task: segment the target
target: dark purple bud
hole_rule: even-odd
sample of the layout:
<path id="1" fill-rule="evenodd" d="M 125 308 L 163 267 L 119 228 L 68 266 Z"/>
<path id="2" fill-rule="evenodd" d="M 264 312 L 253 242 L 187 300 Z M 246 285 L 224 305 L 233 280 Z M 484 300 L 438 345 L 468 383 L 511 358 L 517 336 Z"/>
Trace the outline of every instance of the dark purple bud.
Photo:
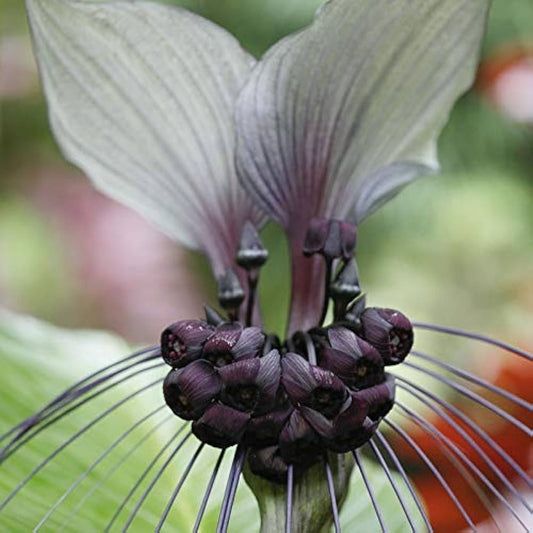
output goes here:
<path id="1" fill-rule="evenodd" d="M 182 369 L 176 370 L 172 370 L 165 379 L 163 385 L 163 390 L 166 403 L 176 415 L 186 420 L 195 420 L 200 417 L 211 403 L 213 402 L 220 392 L 221 388 L 221 380 L 217 373 L 210 364 L 201 360 L 193 362 Z"/>
<path id="2" fill-rule="evenodd" d="M 202 357 L 206 359 L 218 367 L 224 366 L 234 361 L 234 356 L 232 352 L 233 347 L 237 344 L 243 330 L 240 324 L 231 322 L 219 325 L 214 332 L 207 340 L 203 346 Z"/>
<path id="3" fill-rule="evenodd" d="M 237 360 L 248 358 L 255 357 L 260 355 L 265 342 L 265 336 L 260 327 L 248 327 L 243 329 L 241 334 L 238 340 L 231 350 L 236 361 Z"/>
<path id="4" fill-rule="evenodd" d="M 259 449 L 251 449 L 248 454 L 248 463 L 252 472 L 256 475 L 267 479 L 270 481 L 277 483 L 286 483 L 288 466 L 281 456 L 280 450 L 278 446 L 272 446 Z"/>
<path id="5" fill-rule="evenodd" d="M 279 439 L 279 445 L 282 458 L 289 464 L 306 465 L 314 464 L 321 452 L 320 441 L 317 434 L 306 421 L 296 408 L 292 413 L 282 430 Z"/>
<path id="6" fill-rule="evenodd" d="M 326 348 L 320 352 L 320 365 L 334 373 L 349 387 L 360 389 L 372 386 L 384 380 L 384 367 L 382 357 L 375 348 L 346 328 L 337 327 L 329 329 L 328 334 L 331 345 L 335 347 L 330 349 Z"/>
<path id="7" fill-rule="evenodd" d="M 247 414 L 219 403 L 215 403 L 209 407 L 201 418 L 192 424 L 192 431 L 199 440 L 217 448 L 225 448 L 238 443 L 246 430 L 246 426 L 251 416 Z"/>
<path id="8" fill-rule="evenodd" d="M 199 358 L 201 353 L 202 346 L 206 340 L 213 332 L 214 328 L 203 321 L 197 320 L 183 320 L 173 324 L 165 329 L 161 336 L 161 350 L 164 361 L 171 366 L 176 367 L 182 367 Z"/>
<path id="9" fill-rule="evenodd" d="M 384 382 L 374 386 L 354 393 L 355 396 L 367 403 L 368 407 L 368 415 L 371 419 L 376 420 L 383 418 L 392 408 L 394 404 L 395 394 L 395 380 L 393 376 L 389 374 L 386 374 L 386 379 Z"/>
<path id="10" fill-rule="evenodd" d="M 245 298 L 245 294 L 237 275 L 233 269 L 229 268 L 224 274 L 218 278 L 218 300 L 222 308 L 229 311 L 232 311 L 239 308 Z"/>
<path id="11" fill-rule="evenodd" d="M 206 318 L 207 323 L 213 326 L 217 326 L 223 323 L 224 321 L 223 317 L 214 309 L 212 307 L 205 305 L 204 310 Z"/>
<path id="12" fill-rule="evenodd" d="M 383 358 L 385 365 L 393 365 L 402 362 L 408 354 L 413 344 L 413 331 L 411 323 L 403 314 L 398 311 L 390 309 L 374 308 L 368 308 L 361 314 L 362 331 L 363 337 L 379 351 Z"/>
<path id="13" fill-rule="evenodd" d="M 360 428 L 367 415 L 368 407 L 365 401 L 353 395 L 347 398 L 340 413 L 333 419 L 328 419 L 320 413 L 313 409 L 303 406 L 299 409 L 306 420 L 317 433 L 328 442 L 344 435 L 349 439 L 349 435 Z"/>
<path id="14" fill-rule="evenodd" d="M 298 354 L 288 353 L 282 358 L 282 383 L 289 397 L 294 405 L 302 404 L 318 411 L 328 418 L 332 418 L 337 415 L 346 399 L 348 392 L 345 385 L 330 371 L 310 364 Z"/>
<path id="15" fill-rule="evenodd" d="M 345 315 L 345 319 L 350 322 L 352 322 L 357 329 L 360 328 L 361 324 L 360 318 L 366 306 L 366 295 L 361 295 L 357 300 L 350 305 L 347 310 Z"/>
<path id="16" fill-rule="evenodd" d="M 279 435 L 287 420 L 294 409 L 290 406 L 286 406 L 256 417 L 253 417 L 248 424 L 245 436 L 246 440 L 253 446 L 259 447 L 277 444 Z"/>
<path id="17" fill-rule="evenodd" d="M 264 265 L 268 258 L 268 252 L 264 246 L 254 225 L 248 221 L 244 225 L 242 232 L 238 251 L 237 252 L 236 261 L 238 265 L 248 270 L 259 268 Z"/>
<path id="18" fill-rule="evenodd" d="M 333 439 L 326 441 L 328 449 L 337 453 L 345 453 L 354 450 L 358 448 L 370 440 L 370 438 L 374 435 L 379 423 L 367 417 L 360 426 L 351 428 L 346 431 L 341 433 Z"/>
<path id="19" fill-rule="evenodd" d="M 309 224 L 303 248 L 304 254 L 308 256 L 317 253 L 324 255 L 329 260 L 337 258 L 342 258 L 347 261 L 353 257 L 356 243 L 356 226 L 350 223 L 337 220 L 316 217 L 311 220 Z"/>
<path id="20" fill-rule="evenodd" d="M 361 294 L 357 266 L 354 258 L 350 258 L 343 266 L 330 286 L 330 294 L 334 300 L 344 303 L 346 305 L 357 296 Z"/>
<path id="21" fill-rule="evenodd" d="M 246 359 L 226 366 L 220 369 L 220 374 L 223 384 L 221 399 L 223 403 L 241 411 L 262 414 L 272 409 L 275 405 L 277 392 L 280 384 L 280 357 L 277 350 L 272 350 L 269 354 L 261 358 Z"/>

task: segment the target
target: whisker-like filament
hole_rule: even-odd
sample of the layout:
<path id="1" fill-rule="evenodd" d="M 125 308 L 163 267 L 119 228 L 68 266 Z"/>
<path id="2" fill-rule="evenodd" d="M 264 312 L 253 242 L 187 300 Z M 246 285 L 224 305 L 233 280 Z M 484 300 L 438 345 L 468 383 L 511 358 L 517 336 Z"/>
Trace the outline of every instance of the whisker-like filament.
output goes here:
<path id="1" fill-rule="evenodd" d="M 487 478 L 471 460 L 467 457 L 465 453 L 436 427 L 410 408 L 397 402 L 398 407 L 407 413 L 411 419 L 415 421 L 419 427 L 438 442 L 445 445 L 471 469 L 485 485 L 519 522 L 527 533 L 528 529 L 516 511 L 507 501 L 500 492 Z M 485 498 L 479 498 L 483 501 L 492 517 L 490 502 L 485 503 Z"/>
<path id="2" fill-rule="evenodd" d="M 403 438 L 422 460 L 430 470 L 439 482 L 455 505 L 471 529 L 476 530 L 475 526 L 470 517 L 459 501 L 457 497 L 431 460 L 427 456 L 416 442 L 401 428 L 397 424 L 386 418 L 385 417 L 384 422 Z"/>
<path id="3" fill-rule="evenodd" d="M 293 500 L 294 478 L 294 468 L 292 464 L 289 464 L 287 472 L 287 490 L 286 513 L 286 520 L 285 533 L 292 533 L 292 518 Z"/>
<path id="4" fill-rule="evenodd" d="M 192 434 L 192 432 L 188 432 L 172 452 L 157 472 L 144 492 L 133 510 L 130 514 L 122 530 L 123 532 L 128 530 L 131 524 L 137 515 L 137 514 L 148 497 L 150 493 L 172 461 Z"/>
<path id="5" fill-rule="evenodd" d="M 373 507 L 376 513 L 377 518 L 382 532 L 386 532 L 387 530 L 382 514 L 381 510 L 378 503 L 368 478 L 366 472 L 359 455 L 359 449 L 352 451 L 354 458 L 362 477 L 365 486 Z"/>
<path id="6" fill-rule="evenodd" d="M 163 525 L 183 485 L 199 455 L 203 449 L 206 443 L 201 443 L 198 447 L 188 464 L 177 485 L 172 494 L 166 507 L 156 528 L 156 533 L 160 532 Z"/>
<path id="7" fill-rule="evenodd" d="M 511 415 L 488 400 L 460 385 L 430 370 L 407 361 L 405 361 L 401 364 L 417 370 L 432 377 L 436 380 L 446 385 L 496 414 L 528 435 L 531 436 L 533 433 L 531 429 Z"/>
<path id="8" fill-rule="evenodd" d="M 391 473 L 390 469 L 385 460 L 377 445 L 374 442 L 372 438 L 369 442 L 369 445 L 385 473 L 394 492 L 402 508 L 411 528 L 414 533 L 416 530 L 414 523 L 408 508 L 402 495 L 394 478 Z"/>
<path id="9" fill-rule="evenodd" d="M 520 466 L 498 443 L 470 418 L 449 402 L 440 398 L 429 391 L 418 386 L 414 383 L 401 376 L 395 375 L 396 379 L 409 385 L 422 394 L 430 398 L 435 402 L 455 415 L 470 429 L 474 432 L 513 469 L 516 473 L 526 484 L 530 484 L 529 476 Z"/>
<path id="10" fill-rule="evenodd" d="M 246 453 L 246 448 L 241 444 L 239 444 L 236 450 L 231 469 L 221 510 L 217 527 L 217 533 L 226 533 L 228 527 L 236 493 L 243 466 Z"/>
<path id="11" fill-rule="evenodd" d="M 415 322 L 412 324 L 416 328 L 425 329 L 433 331 L 476 340 L 495 346 L 509 352 L 525 358 L 529 360 L 533 360 L 533 355 L 523 350 L 492 338 L 479 334 L 470 332 L 463 330 L 425 323 Z"/>
<path id="12" fill-rule="evenodd" d="M 445 412 L 437 406 L 425 399 L 422 395 L 417 393 L 412 389 L 423 390 L 407 379 L 398 377 L 400 382 L 398 385 L 399 387 L 412 395 L 438 415 L 450 425 L 477 453 L 484 461 L 490 469 L 515 497 L 521 501 L 528 508 L 526 500 L 520 494 L 507 477 L 501 471 L 474 439 L 454 420 Z M 427 396 L 431 397 L 428 393 Z"/>
<path id="13" fill-rule="evenodd" d="M 419 497 L 414 487 L 398 457 L 389 443 L 380 431 L 376 431 L 376 436 L 387 452 L 405 483 L 424 521 L 427 528 L 430 533 L 433 531 L 429 518 Z"/>
<path id="14" fill-rule="evenodd" d="M 219 514 L 217 528 L 217 533 L 221 532 L 230 495 L 231 487 L 236 469 L 239 456 L 238 455 L 239 450 L 237 448 L 234 454 L 227 481 L 225 491 L 222 502 L 221 507 Z"/>
<path id="15" fill-rule="evenodd" d="M 200 507 L 195 524 L 193 529 L 193 533 L 197 533 L 199 529 L 212 490 L 214 483 L 219 471 L 226 449 L 222 449 L 220 453 L 215 466 L 213 470 Z"/>
<path id="16" fill-rule="evenodd" d="M 478 482 L 467 469 L 437 437 L 422 427 L 425 433 L 429 435 L 435 442 L 439 449 L 446 458 L 453 466 L 455 470 L 462 478 L 466 484 L 470 487 L 472 494 L 476 495 L 479 501 L 483 505 L 490 515 L 491 511 L 490 501 L 489 501 L 482 488 Z M 400 413 L 409 423 L 414 424 L 419 428 L 421 426 L 420 422 L 412 415 L 405 411 L 401 411 Z M 403 407 L 398 402 L 398 407 Z M 442 466 L 440 460 L 438 466 Z"/>
<path id="17" fill-rule="evenodd" d="M 340 533 L 341 531 L 337 502 L 335 490 L 331 468 L 327 459 L 325 456 L 324 461 L 326 475 L 332 510 L 335 532 Z"/>
<path id="18" fill-rule="evenodd" d="M 158 350 L 159 346 L 151 346 L 136 352 L 98 370 L 90 374 L 66 389 L 60 394 L 53 399 L 33 415 L 16 425 L 0 436 L 0 443 L 19 429 L 29 425 L 33 419 L 37 422 L 41 420 L 41 416 L 49 409 L 59 403 L 65 402 L 72 393 L 90 380 L 100 375 L 113 368 L 131 360 L 139 357 L 151 351 Z M 31 425 L 27 428 L 30 429 Z"/>
<path id="19" fill-rule="evenodd" d="M 67 399 L 64 404 L 59 405 L 45 414 L 41 419 L 37 419 L 34 415 L 26 420 L 31 421 L 29 425 L 12 438 L 0 451 L 0 464 L 4 461 L 21 447 L 35 437 L 39 433 L 59 420 L 104 393 L 132 378 L 136 376 L 162 366 L 163 363 L 159 363 L 136 371 L 107 386 L 64 410 L 50 420 L 47 420 L 70 403 L 80 398 L 86 391 L 81 394 L 73 396 Z M 152 358 L 134 363 L 125 369 L 118 372 L 120 373 L 134 366 L 154 359 Z M 25 435 L 30 429 L 35 429 L 30 434 Z"/>
<path id="20" fill-rule="evenodd" d="M 132 487 L 115 512 L 106 527 L 104 532 L 108 533 L 114 523 L 137 489 L 157 462 L 168 448 L 188 426 L 188 424 L 183 424 L 162 447 L 148 465 Z M 182 441 L 183 442 L 191 435 L 190 431 Z"/>
<path id="21" fill-rule="evenodd" d="M 99 415 L 90 422 L 84 426 L 57 448 L 29 473 L 5 499 L 0 506 L 0 511 L 6 507 L 7 505 L 34 476 L 40 471 L 54 458 L 62 451 L 79 437 L 96 424 L 105 418 L 114 411 L 135 397 L 149 389 L 162 381 L 161 377 L 122 399 L 114 404 Z"/>
<path id="22" fill-rule="evenodd" d="M 129 435 L 137 428 L 152 417 L 161 411 L 166 406 L 162 405 L 157 408 L 146 415 L 139 420 L 119 436 L 71 485 L 61 496 L 50 509 L 37 525 L 34 529 L 34 531 L 38 531 L 45 523 L 59 506 L 87 477 L 101 462 L 103 460 Z"/>
<path id="23" fill-rule="evenodd" d="M 63 531 L 77 514 L 87 500 L 123 465 L 144 443 L 150 439 L 159 428 L 174 418 L 173 415 L 169 415 L 159 422 L 141 437 L 128 451 L 120 460 L 115 463 L 98 482 L 94 484 L 91 488 L 80 500 L 72 510 L 68 516 L 63 522 L 58 532 L 59 533 Z M 177 434 L 175 434 L 173 438 L 177 438 Z"/>
<path id="24" fill-rule="evenodd" d="M 473 383 L 507 399 L 512 402 L 525 408 L 531 410 L 532 407 L 530 403 L 523 399 L 511 393 L 476 376 L 471 373 L 454 366 L 429 355 L 413 350 L 410 355 L 427 361 L 448 371 L 453 374 Z"/>

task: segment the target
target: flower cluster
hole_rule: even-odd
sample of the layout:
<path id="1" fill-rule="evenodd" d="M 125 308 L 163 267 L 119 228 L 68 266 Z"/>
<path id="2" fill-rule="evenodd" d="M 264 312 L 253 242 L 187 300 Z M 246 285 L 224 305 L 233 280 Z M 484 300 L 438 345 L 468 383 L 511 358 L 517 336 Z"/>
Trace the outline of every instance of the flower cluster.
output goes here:
<path id="1" fill-rule="evenodd" d="M 162 385 L 166 403 L 179 418 L 192 421 L 192 431 L 200 441 L 222 449 L 243 442 L 247 445 L 249 465 L 253 473 L 273 481 L 285 483 L 289 464 L 301 472 L 321 459 L 327 451 L 342 453 L 352 451 L 369 441 L 383 418 L 393 406 L 395 393 L 395 378 L 385 372 L 385 366 L 400 363 L 409 354 L 413 341 L 412 325 L 403 314 L 391 309 L 365 308 L 365 299 L 360 290 L 353 257 L 356 231 L 354 226 L 336 221 L 312 220 L 303 249 L 307 255 L 321 254 L 330 267 L 335 260 L 344 263 L 334 281 L 329 280 L 332 269 L 328 267 L 326 299 L 333 299 L 338 320 L 326 328 L 318 326 L 306 331 L 297 331 L 283 344 L 275 335 L 265 335 L 259 327 L 244 327 L 237 321 L 224 321 L 213 311 L 208 312 L 207 320 L 183 320 L 166 327 L 161 336 L 161 355 L 172 368 Z M 252 250 L 264 251 L 256 233 L 247 225 L 238 255 L 243 268 L 254 271 L 253 280 L 257 279 L 257 270 L 266 260 L 267 254 L 262 253 L 260 265 L 252 258 Z M 223 297 L 220 301 L 235 314 L 240 301 Z M 220 280 L 226 294 L 229 275 Z"/>

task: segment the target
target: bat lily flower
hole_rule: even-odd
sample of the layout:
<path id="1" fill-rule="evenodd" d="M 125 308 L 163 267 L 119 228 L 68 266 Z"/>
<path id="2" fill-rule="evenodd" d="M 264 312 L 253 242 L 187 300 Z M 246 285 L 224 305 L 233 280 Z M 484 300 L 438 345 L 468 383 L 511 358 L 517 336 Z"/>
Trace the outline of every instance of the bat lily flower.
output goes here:
<path id="1" fill-rule="evenodd" d="M 362 498 L 361 490 L 347 496 L 352 469 L 357 469 L 380 527 L 385 531 L 387 519 L 368 470 L 368 461 L 374 461 L 390 481 L 406 527 L 416 530 L 432 529 L 429 516 L 389 441 L 391 432 L 406 440 L 443 488 L 468 527 L 476 528 L 453 488 L 393 415 L 398 412 L 421 426 L 444 447 L 485 503 L 490 497 L 503 501 L 518 526 L 528 527 L 501 490 L 502 485 L 519 505 L 527 505 L 518 486 L 528 476 L 500 447 L 494 449 L 513 464 L 512 475 L 504 475 L 493 462 L 489 481 L 468 457 L 452 447 L 396 393 L 419 395 L 436 412 L 454 407 L 444 398 L 402 376 L 399 367 L 429 376 L 527 432 L 529 428 L 491 401 L 470 390 L 472 383 L 519 403 L 523 400 L 460 369 L 413 350 L 414 329 L 424 329 L 495 344 L 519 357 L 531 358 L 527 353 L 490 339 L 433 325 L 413 323 L 397 310 L 366 307 L 354 258 L 358 225 L 414 179 L 437 171 L 436 141 L 454 103 L 473 81 L 488 8 L 488 0 L 330 0 L 323 3 L 310 27 L 279 41 L 257 63 L 227 31 L 185 10 L 143 1 L 87 2 L 79 0 L 25 0 L 52 128 L 66 159 L 81 167 L 99 190 L 134 209 L 183 246 L 206 254 L 218 284 L 219 311 L 207 307 L 205 319 L 196 317 L 170 325 L 163 331 L 160 345 L 142 350 L 82 380 L 3 436 L 2 462 L 44 429 L 53 430 L 67 413 L 135 375 L 158 371 L 160 377 L 102 412 L 38 464 L 5 498 L 0 508 L 6 512 L 24 499 L 24 487 L 67 447 L 130 399 L 163 381 L 163 397 L 176 433 L 141 474 L 108 517 L 106 527 L 132 528 L 166 469 L 178 464 L 185 469 L 153 525 L 159 531 L 178 509 L 182 487 L 210 448 L 220 449 L 194 520 L 183 529 L 199 531 L 227 448 L 236 445 L 218 518 L 217 532 L 227 531 L 242 473 L 258 499 L 263 531 L 321 531 L 332 524 L 341 531 L 340 508 Z M 291 304 L 286 334 L 282 339 L 264 329 L 257 291 L 260 271 L 269 256 L 257 233 L 267 219 L 278 223 L 288 236 L 291 265 Z M 52 503 L 35 528 L 70 523 L 59 513 L 77 484 Z M 479 424 L 458 412 L 449 421 L 491 440 Z M 171 451 L 133 506 L 135 493 L 160 457 Z M 197 442 L 196 451 L 183 461 L 189 438 Z M 481 460 L 491 459 L 466 432 L 466 441 L 478 447 Z M 449 373 L 469 382 L 468 388 L 454 382 Z M 165 379 L 162 370 L 165 363 L 173 367 Z M 437 371 L 419 364 L 424 357 Z M 149 412 L 136 425 L 149 420 Z"/>

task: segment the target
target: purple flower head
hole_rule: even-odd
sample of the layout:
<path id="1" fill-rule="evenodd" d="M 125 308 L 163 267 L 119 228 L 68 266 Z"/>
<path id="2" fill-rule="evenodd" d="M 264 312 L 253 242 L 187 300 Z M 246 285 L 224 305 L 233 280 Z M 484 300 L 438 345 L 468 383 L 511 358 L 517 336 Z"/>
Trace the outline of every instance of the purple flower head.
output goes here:
<path id="1" fill-rule="evenodd" d="M 264 343 L 265 337 L 260 328 L 254 327 L 243 328 L 241 324 L 237 323 L 224 323 L 219 325 L 205 343 L 202 352 L 202 357 L 218 367 L 222 367 L 237 360 L 252 358 L 258 355 Z"/>
<path id="2" fill-rule="evenodd" d="M 287 353 L 282 360 L 282 382 L 285 390 L 292 403 L 296 406 L 305 405 L 323 414 L 328 418 L 332 418 L 340 411 L 348 396 L 347 388 L 334 373 L 316 366 L 312 366 L 300 355 L 293 353 Z"/>
<path id="3" fill-rule="evenodd" d="M 366 388 L 385 380 L 383 359 L 378 351 L 371 345 L 346 328 L 340 327 L 328 329 L 328 337 L 331 348 L 324 348 L 320 353 L 320 365 L 336 374 L 347 386 L 354 390 Z"/>
<path id="4" fill-rule="evenodd" d="M 440 358 L 413 349 L 413 328 L 490 343 L 530 361 L 529 354 L 505 344 L 462 331 L 411 322 L 399 311 L 366 306 L 355 253 L 359 225 L 413 180 L 438 170 L 436 142 L 452 106 L 473 81 L 489 0 L 325 0 L 309 27 L 278 42 L 257 62 L 225 30 L 187 10 L 143 1 L 25 0 L 53 131 L 65 156 L 84 171 L 100 191 L 134 209 L 183 246 L 205 254 L 217 284 L 218 310 L 207 308 L 205 320 L 181 320 L 163 330 L 160 343 L 106 366 L 72 386 L 1 437 L 0 463 L 70 415 L 81 426 L 21 480 L 17 480 L 0 506 L 12 513 L 1 525 L 60 529 L 70 524 L 51 522 L 64 515 L 74 520 L 83 515 L 68 496 L 114 451 L 133 441 L 133 446 L 98 481 L 103 484 L 133 456 L 141 457 L 143 468 L 124 481 L 119 503 L 106 501 L 95 518 L 98 529 L 129 528 L 151 501 L 160 513 L 155 529 L 159 532 L 186 495 L 203 491 L 194 523 L 178 524 L 187 530 L 199 530 L 211 496 L 215 498 L 217 476 L 228 473 L 216 532 L 227 532 L 242 472 L 260 503 L 264 531 L 323 531 L 332 525 L 340 532 L 339 506 L 367 491 L 381 529 L 386 530 L 385 510 L 397 502 L 406 529 L 431 530 L 431 518 L 408 476 L 423 467 L 440 484 L 448 502 L 462 517 L 461 528 L 475 529 L 475 523 L 449 481 L 463 475 L 481 505 L 499 500 L 517 524 L 527 527 L 517 510 L 528 509 L 521 486 L 529 480 L 524 466 L 488 433 L 487 426 L 440 389 L 463 396 L 473 410 L 489 411 L 525 436 L 531 431 L 515 411 L 531 407 L 519 393 L 504 388 Z M 113 441 L 64 492 L 23 499 L 25 486 L 84 434 L 104 439 L 118 430 Z M 277 279 L 284 268 L 274 253 L 265 269 L 268 253 L 259 236 L 265 221 L 274 221 L 287 238 L 291 274 L 288 319 L 275 333 L 268 329 L 273 308 L 280 315 L 286 285 Z M 452 476 L 417 443 L 416 430 L 433 439 L 455 471 Z M 87 421 L 81 410 L 93 399 L 107 402 L 95 418 Z M 161 413 L 168 414 L 135 443 L 135 431 Z M 374 491 L 380 475 L 393 489 L 385 501 Z M 173 483 L 165 509 L 160 511 L 166 471 Z M 163 396 L 154 407 L 149 392 L 163 383 Z M 130 401 L 135 404 L 133 418 L 119 414 Z M 34 524 L 34 509 L 43 501 L 47 507 Z M 99 424 L 108 419 L 119 423 L 99 433 Z M 218 458 L 209 463 L 208 447 L 220 448 Z M 408 465 L 398 439 L 411 450 Z M 231 446 L 236 446 L 230 466 L 225 459 Z M 265 293 L 275 305 L 261 307 Z M 453 428 L 441 433 L 437 421 Z M 163 361 L 173 368 L 165 378 Z M 55 490 L 58 479 L 51 483 L 39 484 Z M 181 490 L 193 476 L 195 486 Z M 448 436 L 460 435 L 460 446 Z"/>
<path id="5" fill-rule="evenodd" d="M 221 380 L 217 373 L 209 363 L 200 360 L 193 362 L 184 368 L 170 371 L 163 383 L 163 391 L 166 403 L 176 415 L 186 420 L 196 420 L 204 413 L 206 409 L 217 397 L 221 390 Z"/>
<path id="6" fill-rule="evenodd" d="M 280 383 L 281 368 L 278 350 L 272 350 L 269 354 L 259 358 L 241 360 L 220 369 L 220 374 L 223 386 L 221 397 L 223 403 L 239 410 L 259 415 L 270 412 L 274 407 Z"/>
<path id="7" fill-rule="evenodd" d="M 368 308 L 361 314 L 362 334 L 365 340 L 371 344 L 379 351 L 383 358 L 385 365 L 394 365 L 402 362 L 408 354 L 413 344 L 413 329 L 411 323 L 407 317 L 398 311 L 390 309 Z"/>
<path id="8" fill-rule="evenodd" d="M 219 448 L 225 448 L 238 443 L 243 435 L 251 415 L 219 403 L 213 403 L 200 418 L 192 424 L 192 431 L 197 438 L 203 442 Z"/>
<path id="9" fill-rule="evenodd" d="M 282 430 L 279 439 L 280 454 L 284 461 L 290 464 L 295 464 L 301 467 L 310 465 L 317 461 L 321 453 L 320 438 L 304 418 L 299 410 L 295 409 L 290 416 Z"/>
<path id="10" fill-rule="evenodd" d="M 162 356 L 166 363 L 173 367 L 182 367 L 199 358 L 204 343 L 209 336 L 213 333 L 214 329 L 205 322 L 200 320 L 181 320 L 166 328 L 161 335 L 161 350 Z"/>

